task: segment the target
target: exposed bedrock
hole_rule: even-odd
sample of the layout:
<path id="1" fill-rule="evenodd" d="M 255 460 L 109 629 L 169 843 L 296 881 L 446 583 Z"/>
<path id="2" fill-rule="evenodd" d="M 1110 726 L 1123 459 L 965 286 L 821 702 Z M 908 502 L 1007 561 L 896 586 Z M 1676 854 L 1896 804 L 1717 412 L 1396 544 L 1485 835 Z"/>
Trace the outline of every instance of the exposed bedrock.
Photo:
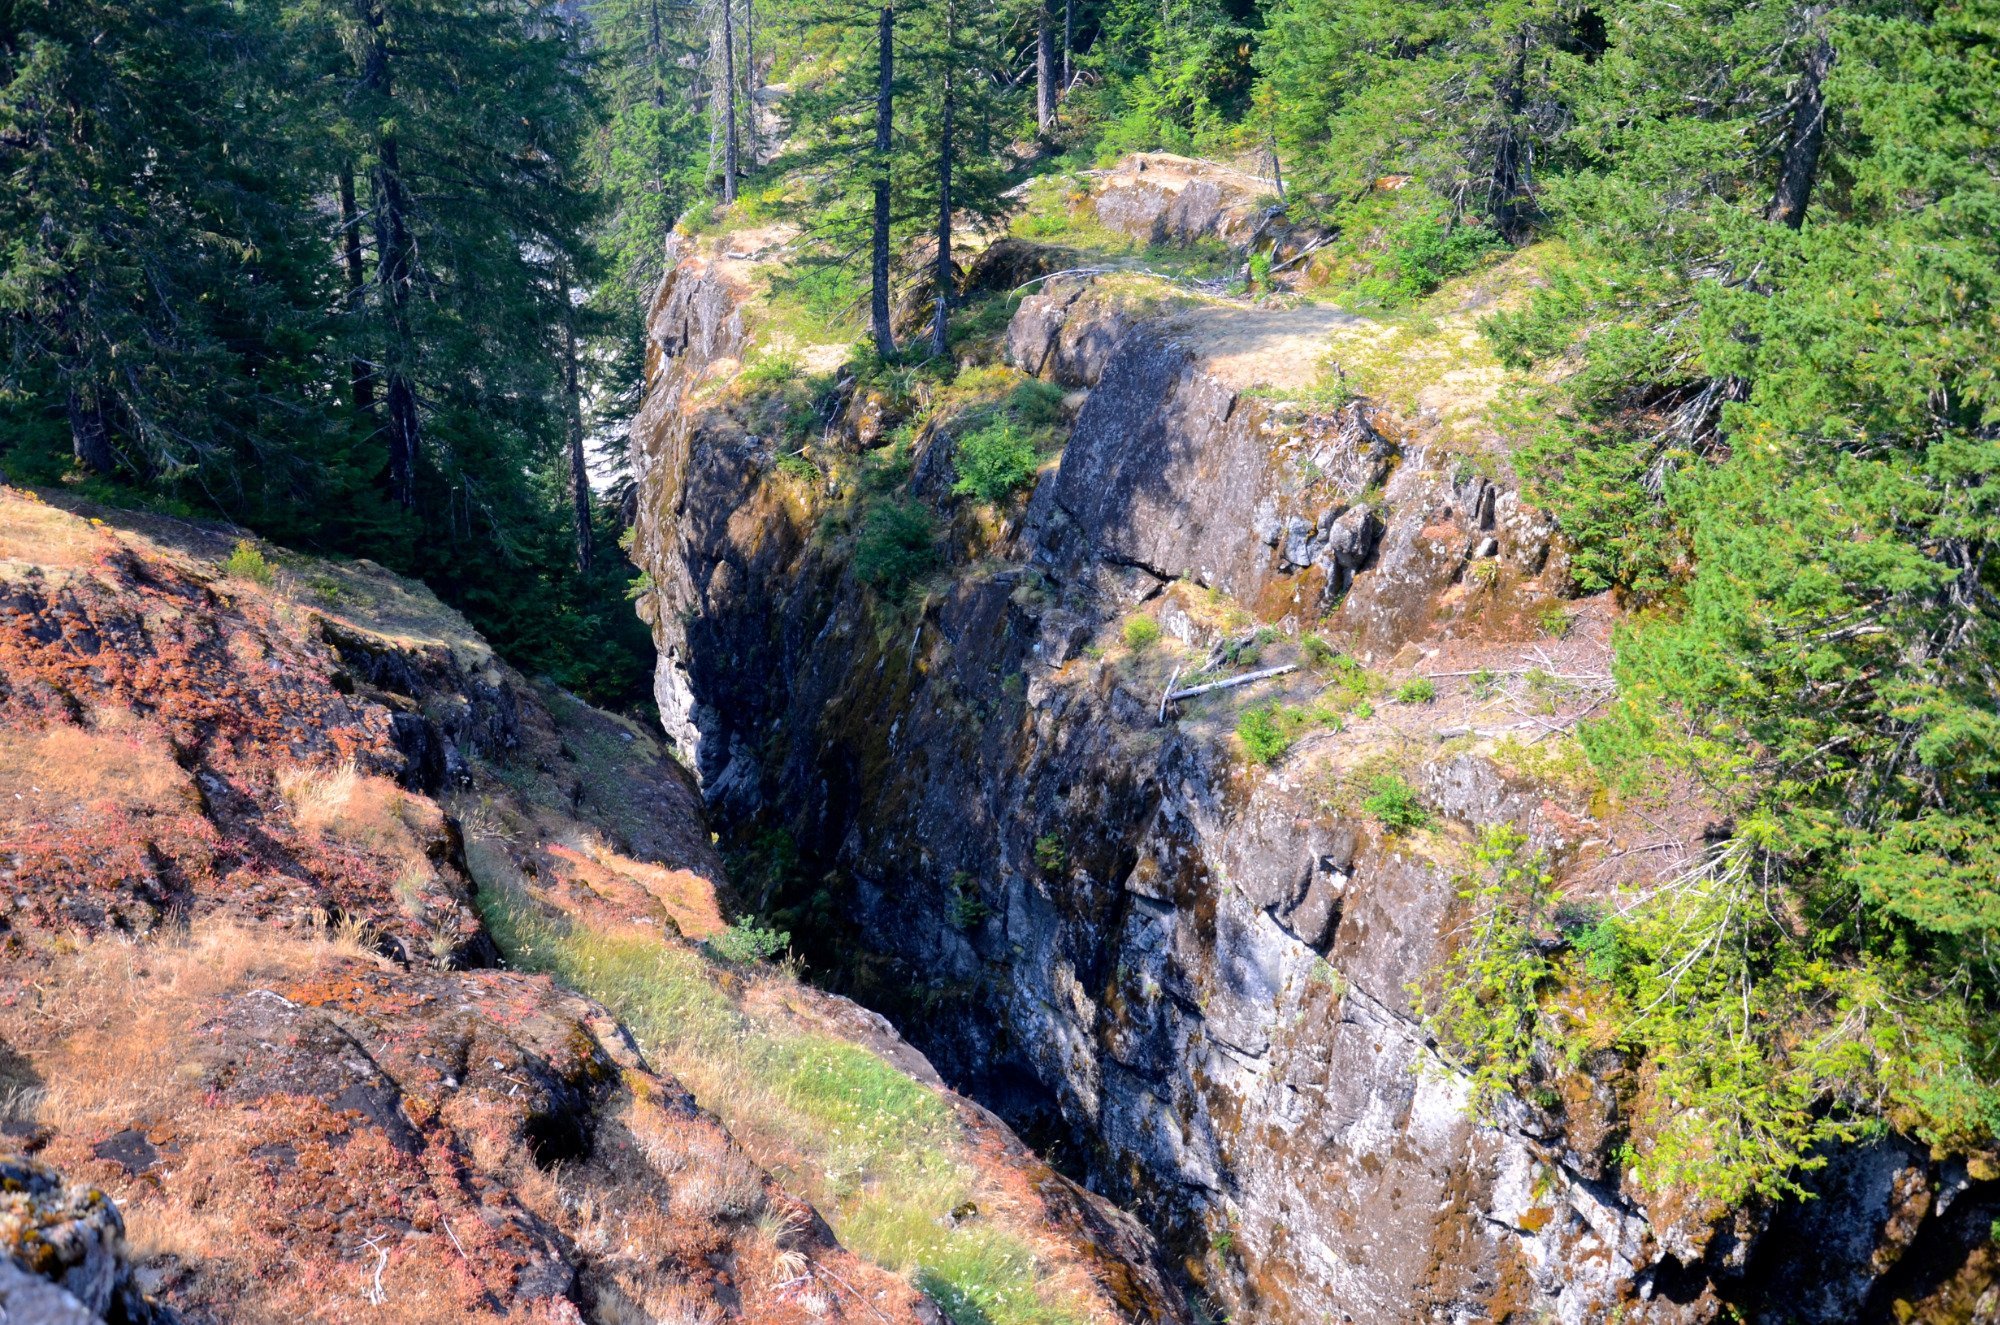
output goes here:
<path id="1" fill-rule="evenodd" d="M 1271 770 L 1247 769 L 1215 719 L 1160 720 L 1161 691 L 1091 650 L 1139 603 L 1184 641 L 1208 640 L 1199 605 L 1213 590 L 1283 634 L 1332 614 L 1326 630 L 1378 667 L 1469 641 L 1528 658 L 1537 616 L 1568 591 L 1560 540 L 1509 484 L 1446 450 L 1435 429 L 1369 407 L 1284 405 L 1244 391 L 1194 309 L 1150 311 L 1089 282 L 1061 281 L 1020 305 L 1005 350 L 1021 370 L 1087 394 L 1060 461 L 977 558 L 955 522 L 956 575 L 891 632 L 814 527 L 815 511 L 778 478 L 773 447 L 700 388 L 732 374 L 743 343 L 728 272 L 691 255 L 672 267 L 655 308 L 656 367 L 633 439 L 642 483 L 636 556 L 650 574 L 662 712 L 720 820 L 745 833 L 783 827 L 838 911 L 839 937 L 813 955 L 838 983 L 889 1013 L 940 1068 L 1149 1222 L 1233 1319 L 1284 1322 L 1527 1319 L 1707 1322 L 1731 1305 L 1758 1320 L 1862 1320 L 1963 1272 L 1966 1244 L 1948 1232 L 1996 1204 L 1996 1188 L 1892 1138 L 1832 1156 L 1817 1204 L 1715 1211 L 1644 1195 L 1619 1172 L 1633 1068 L 1609 1051 L 1562 1078 L 1561 1101 L 1480 1124 L 1423 1031 L 1411 995 L 1449 953 L 1461 869 L 1331 802 L 1309 767 L 1364 757 L 1373 727 L 1312 734 Z M 1565 871 L 1604 836 L 1583 806 L 1433 732 L 1410 778 L 1447 831 L 1511 821 Z M 936 434 L 916 455 L 915 490 L 951 515 L 948 439 Z"/>

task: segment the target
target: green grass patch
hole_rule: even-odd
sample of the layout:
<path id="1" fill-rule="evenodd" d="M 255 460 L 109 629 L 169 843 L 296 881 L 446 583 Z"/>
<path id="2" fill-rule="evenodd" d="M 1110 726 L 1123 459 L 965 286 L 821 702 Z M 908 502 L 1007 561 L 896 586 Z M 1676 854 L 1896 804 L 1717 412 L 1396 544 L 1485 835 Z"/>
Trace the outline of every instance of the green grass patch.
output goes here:
<path id="1" fill-rule="evenodd" d="M 1414 677 L 1405 681 L 1396 689 L 1394 697 L 1401 704 L 1422 704 L 1432 702 L 1436 696 L 1436 685 L 1429 677 Z"/>
<path id="2" fill-rule="evenodd" d="M 249 581 L 268 587 L 273 583 L 275 575 L 274 567 L 259 548 L 247 540 L 239 540 L 223 565 L 224 572 L 232 577 Z"/>
<path id="3" fill-rule="evenodd" d="M 977 1193 L 977 1173 L 961 1153 L 963 1133 L 945 1100 L 867 1049 L 830 1036 L 773 1025 L 746 1014 L 719 990 L 717 972 L 695 950 L 645 935 L 603 934 L 548 915 L 527 895 L 501 844 L 474 832 L 466 847 L 483 916 L 510 965 L 543 973 L 605 1004 L 638 1037 L 651 1060 L 676 1076 L 740 1138 L 760 1138 L 796 1161 L 773 1167 L 780 1181 L 815 1205 L 847 1248 L 922 1285 L 957 1325 L 1078 1325 L 1087 1318 L 1079 1305 L 1045 1288 L 1029 1244 L 986 1219 L 955 1225 L 947 1216 Z"/>

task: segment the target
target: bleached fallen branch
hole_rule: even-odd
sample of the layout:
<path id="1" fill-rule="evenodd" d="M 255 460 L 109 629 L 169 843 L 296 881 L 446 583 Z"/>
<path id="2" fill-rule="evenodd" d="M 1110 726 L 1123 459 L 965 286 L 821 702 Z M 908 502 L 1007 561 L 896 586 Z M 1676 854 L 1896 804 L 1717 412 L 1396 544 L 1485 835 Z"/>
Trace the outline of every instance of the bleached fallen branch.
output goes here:
<path id="1" fill-rule="evenodd" d="M 1066 276 L 1092 276 L 1111 273 L 1122 269 L 1106 266 L 1082 267 L 1053 272 L 1032 278 L 1013 289 L 1009 293 L 1018 293 L 1034 285 Z"/>
<path id="2" fill-rule="evenodd" d="M 1166 697 L 1167 701 L 1178 701 L 1211 692 L 1227 689 L 1286 674 L 1298 669 L 1298 664 L 1293 663 L 1266 669 L 1219 681 L 1170 692 Z"/>
<path id="3" fill-rule="evenodd" d="M 1422 672 L 1416 674 L 1431 679 L 1465 678 L 1483 675 L 1496 678 L 1514 676 L 1524 676 L 1531 672 L 1540 671 L 1551 679 L 1606 684 L 1612 684 L 1613 678 L 1606 674 L 1591 674 L 1559 673 L 1538 668 L 1486 668 L 1466 670 Z"/>

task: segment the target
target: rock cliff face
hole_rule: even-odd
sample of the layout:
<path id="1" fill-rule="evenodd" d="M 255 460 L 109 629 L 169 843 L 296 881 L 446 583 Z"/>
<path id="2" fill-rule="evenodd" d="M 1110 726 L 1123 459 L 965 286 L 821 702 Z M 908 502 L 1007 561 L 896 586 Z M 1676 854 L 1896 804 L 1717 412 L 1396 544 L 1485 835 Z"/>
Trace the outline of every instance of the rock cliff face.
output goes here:
<path id="1" fill-rule="evenodd" d="M 680 978 L 680 1018 L 721 1018 L 747 1039 L 745 999 L 768 1000 L 804 1029 L 772 1044 L 841 1053 L 949 1117 L 951 1155 L 1006 1190 L 1041 1251 L 1076 1277 L 1083 1318 L 1107 1320 L 1164 1299 L 1143 1234 L 1037 1162 L 995 1119 L 945 1093 L 926 1062 L 869 1013 L 780 977 L 702 958 L 692 942 L 720 931 L 718 862 L 691 781 L 641 729 L 517 674 L 430 594 L 365 562 L 338 566 L 237 544 L 236 532 L 112 511 L 72 512 L 0 487 L 0 1147 L 37 1159 L 0 1158 L 0 1319 L 57 1322 L 312 1320 L 626 1322 L 940 1321 L 936 1304 L 907 1277 L 842 1248 L 818 1210 L 770 1175 L 770 1137 L 744 1148 L 652 1052 L 679 1024 L 657 1017 L 638 1039 L 604 1004 L 532 971 L 538 943 Z M 505 970 L 489 916 L 510 927 Z"/>
<path id="2" fill-rule="evenodd" d="M 859 584 L 824 516 L 843 494 L 797 481 L 728 386 L 745 352 L 743 273 L 691 249 L 677 253 L 654 309 L 655 366 L 634 440 L 642 486 L 635 557 L 651 574 L 661 710 L 717 814 L 744 839 L 782 829 L 839 937 L 813 954 L 825 974 L 891 1014 L 953 1082 L 988 1102 L 1154 1226 L 1231 1319 L 1281 1322 L 1529 1319 L 1650 1321 L 1889 1319 L 1895 1299 L 1969 1320 L 1992 1257 L 1968 1234 L 2000 1201 L 1995 1183 L 1892 1138 L 1831 1156 L 1818 1204 L 1716 1211 L 1641 1192 L 1619 1165 L 1636 1073 L 1610 1049 L 1576 1070 L 1550 1065 L 1548 1097 L 1481 1123 L 1423 1029 L 1416 1001 L 1452 948 L 1472 833 L 1508 822 L 1547 855 L 1574 898 L 1699 850 L 1701 806 L 1678 792 L 1637 810 L 1608 807 L 1547 751 L 1608 693 L 1609 601 L 1572 601 L 1560 541 L 1479 450 L 1450 442 L 1435 419 L 1260 386 L 1292 372 L 1301 330 L 1329 335 L 1354 318 L 1192 301 L 1123 280 L 1059 280 L 1022 301 L 1004 336 L 1007 362 L 1070 393 L 1068 441 L 1024 504 L 991 515 L 953 496 L 949 426 L 918 435 L 909 489 L 943 514 L 950 566 L 899 608 Z M 1380 676 L 1432 679 L 1435 699 L 1357 703 L 1303 735 L 1267 770 L 1247 762 L 1231 733 L 1247 704 L 1316 704 L 1358 665 Z M 1181 668 L 1223 675 L 1255 653 L 1299 670 L 1178 704 L 1164 698 Z M 1393 831 L 1357 802 L 1384 775 L 1407 780 L 1431 826 Z M 1303 636 L 1315 630 L 1352 654 L 1345 673 Z M 1161 646 L 1119 629 L 1137 613 L 1165 629 Z"/>

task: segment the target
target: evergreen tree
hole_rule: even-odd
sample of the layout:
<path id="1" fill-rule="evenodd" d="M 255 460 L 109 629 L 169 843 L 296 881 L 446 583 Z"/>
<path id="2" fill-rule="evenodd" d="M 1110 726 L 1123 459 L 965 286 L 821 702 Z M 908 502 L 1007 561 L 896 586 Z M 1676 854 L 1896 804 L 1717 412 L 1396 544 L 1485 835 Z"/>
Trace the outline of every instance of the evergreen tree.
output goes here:
<path id="1" fill-rule="evenodd" d="M 300 355 L 325 284 L 312 264 L 305 219 L 284 207 L 285 161 L 273 153 L 266 131 L 275 125 L 255 65 L 270 49 L 265 9 L 202 3 L 29 0 L 0 7 L 0 231 L 9 236 L 0 268 L 0 326 L 10 393 L 61 417 L 76 462 L 87 470 L 193 484 L 222 497 L 236 492 L 247 464 L 270 451 L 278 434 L 301 428 L 309 365 Z"/>
<path id="2" fill-rule="evenodd" d="M 892 254 L 927 232 L 932 246 L 929 262 L 941 309 L 952 297 L 951 235 L 958 219 L 991 220 L 1004 209 L 1000 195 L 1009 179 L 1005 156 L 1016 86 L 1006 66 L 1001 14 L 972 0 L 925 0 L 896 8 L 862 9 L 837 3 L 809 11 L 808 19 L 840 53 L 833 77 L 794 96 L 793 114 L 803 140 L 784 165 L 807 185 L 802 204 L 814 234 L 832 260 L 846 262 L 865 250 L 869 257 L 871 334 L 877 354 L 887 358 L 897 352 L 890 323 Z M 858 154 L 870 162 L 866 174 L 850 168 Z M 934 316 L 932 343 L 935 352 L 939 324 Z"/>
<path id="3" fill-rule="evenodd" d="M 605 112 L 589 151 L 591 175 L 602 198 L 603 222 L 598 238 L 613 281 L 636 300 L 647 300 L 660 277 L 665 237 L 702 190 L 700 159 L 707 140 L 707 124 L 700 96 L 695 57 L 706 49 L 691 6 L 668 0 L 595 0 L 588 12 L 593 59 L 591 77 Z"/>
<path id="4" fill-rule="evenodd" d="M 1556 0 L 1452 0 L 1442 5 L 1399 0 L 1285 0 L 1274 13 L 1259 58 L 1269 91 L 1278 151 L 1293 161 L 1294 185 L 1325 199 L 1332 209 L 1364 199 L 1383 177 L 1406 176 L 1446 203 L 1451 217 L 1483 220 L 1509 239 L 1523 239 L 1538 210 L 1538 169 L 1570 122 L 1564 91 L 1582 60 L 1595 54 L 1599 41 L 1595 20 Z"/>
<path id="5" fill-rule="evenodd" d="M 2000 1000 L 2000 717 L 2000 575 L 1991 552 L 2000 529 L 2000 410 L 1990 345 L 2000 311 L 2000 177 L 1991 152 L 2000 124 L 1992 43 L 2000 9 L 1983 2 L 1912 7 L 1614 7 L 1611 51 L 1583 98 L 1577 142 L 1587 165 L 1549 190 L 1571 252 L 1528 308 L 1493 324 L 1499 346 L 1523 364 L 1567 358 L 1583 367 L 1539 404 L 1548 423 L 1527 453 L 1545 499 L 1583 550 L 1585 575 L 1645 592 L 1658 607 L 1619 647 L 1620 707 L 1588 740 L 1604 766 L 1637 770 L 1664 759 L 1706 782 L 1736 816 L 1709 890 L 1756 894 L 1756 910 L 1649 929 L 1640 917 L 1642 971 L 1673 969 L 1691 948 L 1756 935 L 1723 987 L 1660 988 L 1632 1034 L 1651 1050 L 1680 1107 L 1731 1116 L 1742 1132 L 1734 1170 L 1774 1181 L 1844 1123 L 1826 1097 L 1877 1092 L 1903 1127 L 1942 1147 L 1989 1145 L 2000 1128 L 2000 1046 L 1990 1032 Z M 1669 1128 L 1657 1163 L 1665 1177 L 1696 1180 L 1712 1144 Z M 1869 1027 L 1858 1037 L 1795 1045 L 1790 1026 Z"/>

